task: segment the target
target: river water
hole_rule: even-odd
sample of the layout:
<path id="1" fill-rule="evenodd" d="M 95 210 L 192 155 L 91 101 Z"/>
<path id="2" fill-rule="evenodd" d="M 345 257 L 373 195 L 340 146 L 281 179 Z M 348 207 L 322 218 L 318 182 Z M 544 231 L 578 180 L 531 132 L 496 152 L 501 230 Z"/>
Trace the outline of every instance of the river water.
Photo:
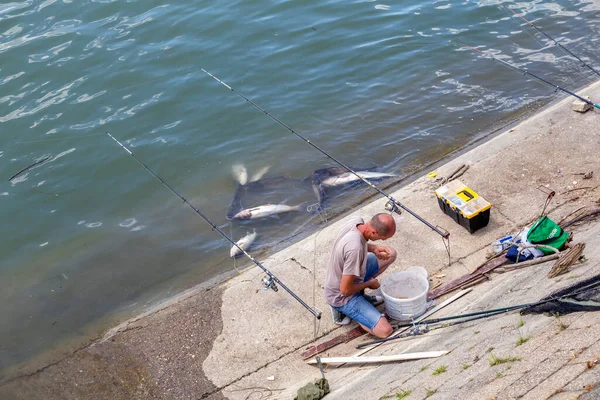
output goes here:
<path id="1" fill-rule="evenodd" d="M 288 126 L 345 163 L 356 168 L 373 168 L 403 177 L 464 146 L 483 133 L 556 99 L 559 93 L 460 46 L 461 41 L 573 90 L 598 78 L 502 6 L 512 7 L 591 65 L 599 65 L 600 5 L 597 1 L 426 1 L 394 2 L 325 0 L 320 2 L 236 0 L 224 2 L 143 0 L 17 1 L 0 4 L 0 202 L 2 209 L 0 252 L 0 377 L 43 352 L 99 334 L 103 329 L 189 287 L 234 269 L 227 241 L 151 175 L 104 133 L 109 131 L 156 173 L 235 240 L 256 228 L 259 237 L 251 252 L 260 257 L 318 228 L 321 218 L 305 209 L 316 200 L 307 178 L 316 170 L 336 164 L 202 71 L 209 71 Z M 270 185 L 243 198 L 244 207 L 268 202 L 302 206 L 302 211 L 260 221 L 229 221 L 225 218 L 237 186 L 231 172 L 234 164 L 244 165 L 250 177 L 267 166 Z M 331 216 L 372 192 L 360 186 L 330 191 L 324 205 Z M 8 181 L 18 171 L 42 159 L 40 163 Z"/>

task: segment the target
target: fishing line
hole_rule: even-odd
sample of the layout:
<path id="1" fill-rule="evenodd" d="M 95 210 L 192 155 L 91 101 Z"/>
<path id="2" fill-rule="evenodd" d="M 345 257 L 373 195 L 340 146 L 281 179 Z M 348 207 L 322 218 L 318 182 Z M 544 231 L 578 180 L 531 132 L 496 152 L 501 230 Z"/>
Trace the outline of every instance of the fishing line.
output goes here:
<path id="1" fill-rule="evenodd" d="M 174 194 L 178 197 L 208 223 L 212 226 L 213 230 L 217 230 L 221 235 L 235 246 L 267 274 L 267 277 L 263 278 L 263 283 L 266 287 L 278 292 L 278 289 L 275 283 L 277 283 L 318 319 L 321 319 L 321 312 L 310 307 L 298 296 L 279 280 L 276 276 L 236 243 L 233 239 L 228 236 L 218 227 L 204 214 L 197 208 L 187 201 L 188 200 L 180 194 L 167 183 L 146 165 L 125 146 L 108 132 L 105 133 L 111 138 L 129 154 L 142 166 Z"/>
<path id="2" fill-rule="evenodd" d="M 513 70 L 518 71 L 524 74 L 524 75 L 528 75 L 546 84 L 555 88 L 555 90 L 559 90 L 577 98 L 582 101 L 596 108 L 600 109 L 600 105 L 599 105 L 572 92 L 568 90 L 546 80 L 524 69 L 518 67 L 512 64 L 497 58 L 489 54 L 478 49 L 460 42 L 459 42 L 462 46 L 486 56 L 493 60 L 498 62 L 507 67 Z"/>
<path id="3" fill-rule="evenodd" d="M 580 62 L 582 67 L 586 67 L 600 77 L 600 73 L 597 71 L 590 65 L 574 54 L 556 40 L 542 30 L 534 24 L 523 17 L 523 16 L 512 9 L 505 5 L 504 4 L 505 9 L 513 13 L 539 32 L 552 41 L 564 51 L 576 59 Z"/>
<path id="4" fill-rule="evenodd" d="M 81 138 L 87 138 L 93 136 L 99 136 L 104 134 L 90 134 L 88 135 L 80 135 L 72 137 L 60 137 L 56 138 L 39 140 L 31 141 L 20 141 L 13 144 L 8 147 L 10 147 L 15 146 L 21 144 L 26 144 L 35 143 L 48 142 L 60 140 L 69 140 Z"/>
<path id="5" fill-rule="evenodd" d="M 530 29 L 523 29 L 522 24 L 512 18 L 514 16 L 508 8 L 504 6 L 499 6 L 499 8 L 503 8 L 511 17 L 516 26 L 522 29 L 523 32 L 527 34 L 530 38 L 540 46 L 542 52 L 548 45 L 537 39 Z M 582 69 L 574 66 L 570 63 L 565 63 L 565 67 L 574 75 L 578 76 L 582 79 L 588 79 L 586 75 Z M 567 75 L 566 78 L 571 86 L 576 86 L 575 82 L 570 75 Z"/>
<path id="6" fill-rule="evenodd" d="M 399 214 L 401 213 L 399 207 L 403 209 L 433 230 L 444 238 L 449 238 L 449 232 L 443 232 L 422 218 L 389 195 L 370 182 L 355 171 L 310 141 L 273 115 L 245 96 L 230 86 L 220 79 L 203 68 L 200 68 L 204 73 L 215 80 L 238 96 L 240 97 L 284 128 L 301 139 L 314 148 L 350 172 L 389 200 L 386 204 L 386 210 L 395 212 Z"/>

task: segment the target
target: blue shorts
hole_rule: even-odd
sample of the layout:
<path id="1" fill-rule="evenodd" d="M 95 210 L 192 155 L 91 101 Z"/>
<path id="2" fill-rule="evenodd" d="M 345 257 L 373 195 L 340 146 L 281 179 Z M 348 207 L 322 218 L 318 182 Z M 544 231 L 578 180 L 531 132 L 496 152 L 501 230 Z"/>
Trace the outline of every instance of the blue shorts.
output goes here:
<path id="1" fill-rule="evenodd" d="M 339 311 L 340 311 L 362 325 L 372 330 L 383 315 L 367 300 L 363 297 L 361 293 L 355 293 L 345 305 L 338 307 L 332 307 Z M 366 267 L 366 273 L 363 282 L 367 281 L 375 275 L 379 270 L 379 266 L 378 261 L 374 253 L 368 253 Z"/>

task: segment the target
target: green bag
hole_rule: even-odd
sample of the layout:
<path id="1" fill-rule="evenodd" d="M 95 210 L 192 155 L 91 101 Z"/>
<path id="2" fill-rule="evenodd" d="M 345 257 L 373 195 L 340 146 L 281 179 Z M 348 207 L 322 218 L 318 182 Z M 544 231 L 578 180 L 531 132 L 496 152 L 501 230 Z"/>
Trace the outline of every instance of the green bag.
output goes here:
<path id="1" fill-rule="evenodd" d="M 563 249 L 569 236 L 569 232 L 564 231 L 559 225 L 546 216 L 543 216 L 531 227 L 527 235 L 527 241 L 533 244 L 540 244 L 550 246 L 560 251 Z M 555 253 L 552 250 L 544 248 L 539 249 L 546 255 Z"/>
<path id="2" fill-rule="evenodd" d="M 309 383 L 299 389 L 296 397 L 294 397 L 294 400 L 319 400 L 331 391 L 330 390 L 328 379 L 322 378 L 314 383 Z"/>

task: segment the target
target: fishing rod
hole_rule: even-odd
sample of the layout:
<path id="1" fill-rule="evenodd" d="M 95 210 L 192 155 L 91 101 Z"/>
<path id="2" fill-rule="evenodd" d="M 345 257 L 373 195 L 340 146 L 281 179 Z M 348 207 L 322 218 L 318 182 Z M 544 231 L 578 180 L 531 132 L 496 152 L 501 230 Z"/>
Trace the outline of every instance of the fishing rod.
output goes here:
<path id="1" fill-rule="evenodd" d="M 564 295 L 553 297 L 535 302 L 501 308 L 494 309 L 440 318 L 419 321 L 418 324 L 412 323 L 393 325 L 393 329 L 413 327 L 408 333 L 402 333 L 386 338 L 379 339 L 359 344 L 355 348 L 361 348 L 369 345 L 381 343 L 410 336 L 414 336 L 423 334 L 433 330 L 460 324 L 484 318 L 495 316 L 519 309 L 533 307 L 550 302 L 578 295 L 596 289 L 600 282 L 595 282 L 581 289 Z M 451 322 L 431 329 L 426 324 L 432 324 L 460 318 L 468 318 L 464 320 Z"/>
<path id="2" fill-rule="evenodd" d="M 511 12 L 523 20 L 532 27 L 552 41 L 561 48 L 561 49 L 569 54 L 580 62 L 581 62 L 583 67 L 586 67 L 596 74 L 600 76 L 600 73 L 593 68 L 593 67 L 585 62 L 562 45 L 556 40 L 550 36 L 534 24 L 512 9 L 508 6 L 504 6 L 507 10 Z"/>
<path id="3" fill-rule="evenodd" d="M 389 195 L 374 185 L 351 168 L 335 158 L 325 151 L 301 135 L 286 124 L 254 102 L 230 86 L 220 79 L 203 68 L 200 68 L 203 72 L 243 99 L 277 123 L 332 160 L 350 172 L 389 200 L 385 206 L 386 211 L 401 213 L 399 207 L 403 209 L 433 230 L 444 238 L 449 238 L 449 232 L 443 232 L 409 209 Z"/>
<path id="4" fill-rule="evenodd" d="M 496 58 L 489 54 L 471 46 L 459 42 L 462 46 L 482 54 L 514 70 L 521 72 L 526 75 L 528 75 L 542 82 L 566 93 L 577 98 L 582 101 L 596 108 L 600 109 L 600 105 L 599 105 L 572 92 L 546 80 L 524 69 L 518 67 L 505 61 Z"/>
<path id="5" fill-rule="evenodd" d="M 125 146 L 108 132 L 105 133 L 111 138 L 136 160 L 143 167 L 156 178 L 166 187 L 205 220 L 209 224 L 212 226 L 213 230 L 217 230 L 221 235 L 236 247 L 259 267 L 268 275 L 261 281 L 267 289 L 271 289 L 277 292 L 278 288 L 276 284 L 278 284 L 303 306 L 314 315 L 317 319 L 321 319 L 321 312 L 312 308 L 307 304 L 284 284 L 271 272 L 241 247 L 218 227 L 204 214 L 174 189 L 146 165 Z"/>
<path id="6" fill-rule="evenodd" d="M 391 337 L 381 339 L 377 339 L 372 341 L 361 343 L 356 345 L 355 348 L 359 349 L 370 345 L 387 342 L 392 340 L 414 336 L 422 335 L 432 331 L 469 322 L 480 319 L 485 318 L 496 315 L 502 314 L 502 312 L 497 312 L 492 314 L 480 315 L 465 319 L 466 320 L 455 321 L 433 327 L 430 326 L 421 322 L 419 324 L 413 325 L 409 324 L 409 326 L 414 327 L 409 332 L 405 332 Z"/>

